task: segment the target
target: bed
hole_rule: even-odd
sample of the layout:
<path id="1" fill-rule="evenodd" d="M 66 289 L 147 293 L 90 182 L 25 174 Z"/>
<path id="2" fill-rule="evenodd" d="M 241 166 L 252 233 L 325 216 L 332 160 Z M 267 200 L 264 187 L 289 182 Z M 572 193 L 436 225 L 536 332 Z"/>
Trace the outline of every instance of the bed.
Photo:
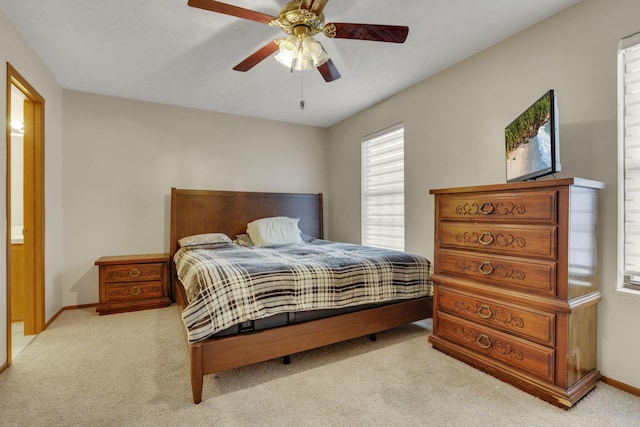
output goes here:
<path id="1" fill-rule="evenodd" d="M 194 403 L 201 402 L 204 375 L 231 369 L 284 356 L 286 362 L 292 354 L 350 339 L 374 334 L 378 332 L 423 319 L 432 317 L 432 290 L 429 284 L 428 291 L 414 297 L 333 309 L 314 310 L 276 315 L 254 322 L 242 322 L 205 337 L 187 335 L 190 356 L 191 382 Z M 187 291 L 179 279 L 174 261 L 180 248 L 179 242 L 181 238 L 208 233 L 223 233 L 232 238 L 245 233 L 249 223 L 260 218 L 278 217 L 299 218 L 299 228 L 310 240 L 323 238 L 323 207 L 322 194 L 270 193 L 199 190 L 188 190 L 171 188 L 170 254 L 172 258 L 171 269 L 171 297 L 183 310 L 183 316 L 189 305 Z M 323 246 L 326 241 L 318 240 Z M 234 245 L 229 251 L 237 250 Z"/>

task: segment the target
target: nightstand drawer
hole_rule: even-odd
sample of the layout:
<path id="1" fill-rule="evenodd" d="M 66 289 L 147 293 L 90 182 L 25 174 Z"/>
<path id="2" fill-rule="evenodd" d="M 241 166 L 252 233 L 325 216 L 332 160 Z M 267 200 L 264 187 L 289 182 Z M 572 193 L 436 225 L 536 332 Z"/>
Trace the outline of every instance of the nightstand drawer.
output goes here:
<path id="1" fill-rule="evenodd" d="M 145 299 L 164 296 L 164 289 L 162 280 L 153 282 L 139 282 L 117 283 L 110 283 L 106 285 L 106 301 L 121 301 Z"/>
<path id="2" fill-rule="evenodd" d="M 471 294 L 454 292 L 439 286 L 436 289 L 439 309 L 474 322 L 501 329 L 529 339 L 533 339 L 542 344 L 551 346 L 555 344 L 554 336 L 555 326 L 555 315 L 551 313 L 546 313 L 518 307 L 505 303 L 499 303 L 486 298 L 481 298 Z"/>
<path id="3" fill-rule="evenodd" d="M 486 355 L 507 364 L 535 375 L 549 382 L 554 382 L 554 367 L 555 353 L 554 349 L 543 346 L 485 327 L 439 312 L 438 316 L 439 320 L 435 333 L 440 336 L 465 347 Z"/>
<path id="4" fill-rule="evenodd" d="M 538 221 L 555 224 L 556 220 L 557 191 L 542 190 L 544 191 L 537 191 L 514 193 L 508 193 L 504 192 L 477 194 L 444 195 L 439 198 L 438 208 L 440 220 L 466 220 L 479 221 L 492 220 L 509 222 L 516 221 Z"/>
<path id="5" fill-rule="evenodd" d="M 131 264 L 107 266 L 105 267 L 106 273 L 106 282 L 112 282 L 155 281 L 161 281 L 164 273 L 165 264 L 159 263 L 150 263 L 146 264 Z"/>
<path id="6" fill-rule="evenodd" d="M 548 226 L 507 225 L 497 224 L 449 222 L 438 222 L 439 246 L 487 252 L 493 252 L 508 255 L 542 257 L 549 259 L 556 259 L 556 226 Z"/>
<path id="7" fill-rule="evenodd" d="M 492 283 L 510 289 L 517 289 L 544 295 L 554 296 L 556 292 L 556 261 L 530 260 L 522 258 L 512 258 L 476 252 L 464 251 L 440 250 L 439 274 L 454 274 L 470 279 L 487 283 Z"/>

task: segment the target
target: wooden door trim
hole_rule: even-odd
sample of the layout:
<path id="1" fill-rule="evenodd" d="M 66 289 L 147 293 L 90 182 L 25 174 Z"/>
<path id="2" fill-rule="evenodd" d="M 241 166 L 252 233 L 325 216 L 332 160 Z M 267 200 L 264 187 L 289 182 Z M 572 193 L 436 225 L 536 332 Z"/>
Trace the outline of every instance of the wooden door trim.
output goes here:
<path id="1" fill-rule="evenodd" d="M 11 85 L 17 87 L 32 103 L 33 122 L 34 166 L 33 184 L 34 194 L 33 203 L 34 221 L 32 233 L 32 238 L 34 253 L 34 288 L 32 293 L 33 299 L 30 303 L 34 313 L 33 320 L 33 330 L 24 332 L 39 333 L 45 328 L 45 316 L 44 259 L 44 119 L 44 98 L 38 92 L 12 65 L 7 62 L 6 97 L 7 111 L 6 109 L 7 161 L 6 192 L 6 217 L 10 218 L 11 195 L 10 182 L 10 143 Z M 7 350 L 11 348 L 11 311 L 10 307 L 11 295 L 10 262 L 10 230 L 11 224 L 7 220 L 7 239 L 6 243 L 7 267 Z M 12 356 L 8 354 L 9 364 Z"/>

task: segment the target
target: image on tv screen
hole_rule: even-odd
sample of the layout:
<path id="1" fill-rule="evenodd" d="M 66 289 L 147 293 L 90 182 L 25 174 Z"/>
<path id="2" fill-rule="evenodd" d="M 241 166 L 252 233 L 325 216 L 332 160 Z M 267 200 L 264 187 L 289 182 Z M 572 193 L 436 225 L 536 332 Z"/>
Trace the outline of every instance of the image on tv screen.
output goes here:
<path id="1" fill-rule="evenodd" d="M 505 130 L 506 171 L 507 181 L 517 181 L 530 179 L 554 172 L 554 157 L 553 153 L 555 149 L 553 115 L 553 95 L 551 91 L 542 97 L 508 126 Z"/>

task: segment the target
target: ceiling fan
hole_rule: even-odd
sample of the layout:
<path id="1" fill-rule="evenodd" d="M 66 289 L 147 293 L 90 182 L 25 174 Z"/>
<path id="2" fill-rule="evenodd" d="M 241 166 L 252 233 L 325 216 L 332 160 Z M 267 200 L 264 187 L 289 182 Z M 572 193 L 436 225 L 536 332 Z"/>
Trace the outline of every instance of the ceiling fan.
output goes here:
<path id="1" fill-rule="evenodd" d="M 329 0 L 294 0 L 286 4 L 276 17 L 267 14 L 212 0 L 188 0 L 189 6 L 258 22 L 279 28 L 289 36 L 273 40 L 252 54 L 233 68 L 233 70 L 246 72 L 277 51 L 276 59 L 292 70 L 305 70 L 317 68 L 327 83 L 342 77 L 336 67 L 320 43 L 312 37 L 322 32 L 326 37 L 398 43 L 403 43 L 407 37 L 409 28 L 405 26 L 347 23 L 325 23 L 324 9 Z"/>

